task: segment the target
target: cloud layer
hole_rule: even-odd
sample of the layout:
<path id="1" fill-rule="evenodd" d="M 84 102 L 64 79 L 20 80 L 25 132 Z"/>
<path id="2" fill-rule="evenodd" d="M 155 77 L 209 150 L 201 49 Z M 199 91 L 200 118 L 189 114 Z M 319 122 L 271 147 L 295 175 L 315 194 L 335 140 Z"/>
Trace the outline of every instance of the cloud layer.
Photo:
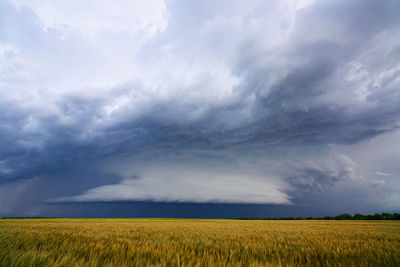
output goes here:
<path id="1" fill-rule="evenodd" d="M 321 206 L 345 196 L 361 207 L 399 209 L 393 197 L 382 199 L 384 192 L 394 195 L 399 188 L 395 156 L 384 163 L 368 149 L 373 142 L 381 144 L 376 149 L 387 150 L 389 155 L 396 154 L 396 148 L 385 141 L 395 139 L 400 123 L 400 7 L 396 1 L 339 1 L 327 0 L 305 1 L 232 1 L 205 1 L 187 3 L 183 1 L 154 1 L 147 3 L 124 1 L 109 3 L 102 1 L 46 1 L 39 5 L 33 1 L 0 1 L 0 185 L 1 199 L 7 199 L 7 207 L 0 213 L 9 214 L 17 213 L 22 202 L 33 208 L 38 202 L 143 201 L 264 203 L 299 205 L 320 199 Z M 368 163 L 358 151 L 372 154 Z M 354 193 L 355 188 L 362 188 L 362 192 Z"/>

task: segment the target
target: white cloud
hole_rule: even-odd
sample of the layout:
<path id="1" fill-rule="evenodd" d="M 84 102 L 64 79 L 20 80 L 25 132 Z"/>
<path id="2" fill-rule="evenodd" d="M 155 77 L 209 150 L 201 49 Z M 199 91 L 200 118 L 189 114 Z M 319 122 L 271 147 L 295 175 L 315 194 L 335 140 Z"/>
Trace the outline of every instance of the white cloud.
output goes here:
<path id="1" fill-rule="evenodd" d="M 212 109 L 225 107 L 238 102 L 247 102 L 246 108 L 237 111 L 235 115 L 240 121 L 226 123 L 225 127 L 235 127 L 242 121 L 250 120 L 253 98 L 249 97 L 244 100 L 240 90 L 241 79 L 232 70 L 238 50 L 248 34 L 259 34 L 252 29 L 262 23 L 268 30 L 264 32 L 263 44 L 267 45 L 267 40 L 281 40 L 282 33 L 287 31 L 295 15 L 293 4 L 276 2 L 266 3 L 254 1 L 245 5 L 237 1 L 228 8 L 222 3 L 204 3 L 199 6 L 208 12 L 199 17 L 196 25 L 184 32 L 180 29 L 187 19 L 186 14 L 176 14 L 180 20 L 171 25 L 168 8 L 168 3 L 160 0 L 147 2 L 137 1 L 46 1 L 12 0 L 17 9 L 9 5 L 6 18 L 16 34 L 2 37 L 4 51 L 18 51 L 11 53 L 7 52 L 7 68 L 3 72 L 3 84 L 8 90 L 2 94 L 3 99 L 17 105 L 19 109 L 28 110 L 34 118 L 52 114 L 61 125 L 82 124 L 79 117 L 68 114 L 59 106 L 65 96 L 72 96 L 82 99 L 95 101 L 102 106 L 95 114 L 81 114 L 93 120 L 83 128 L 96 128 L 118 123 L 120 118 L 135 119 L 148 112 L 155 106 L 174 102 L 173 106 L 165 116 L 178 121 L 196 121 Z M 263 17 L 257 9 L 266 10 L 275 17 Z M 121 88 L 129 88 L 126 94 L 114 94 Z M 225 123 L 225 116 L 221 116 L 218 123 Z"/>
<path id="2" fill-rule="evenodd" d="M 313 4 L 316 0 L 296 0 L 298 1 L 293 1 L 295 2 L 295 6 L 297 10 L 299 10 L 303 8 L 305 8 Z"/>
<path id="3" fill-rule="evenodd" d="M 400 207 L 398 200 L 398 188 L 400 188 L 400 179 L 399 181 L 400 171 L 398 163 L 400 160 L 400 156 L 398 152 L 400 149 L 399 139 L 400 135 L 400 131 L 394 131 L 389 133 L 383 134 L 369 140 L 365 140 L 359 143 L 351 145 L 336 145 L 332 146 L 333 150 L 347 155 L 353 159 L 357 164 L 362 173 L 364 179 L 362 185 L 364 192 L 366 198 L 370 198 L 374 200 L 375 204 L 385 209 L 399 209 Z"/>
<path id="4" fill-rule="evenodd" d="M 84 32 L 84 34 L 93 35 L 100 34 L 107 31 L 126 34 L 139 32 L 152 35 L 164 29 L 167 25 L 166 16 L 166 5 L 164 0 L 144 1 L 131 1 L 127 0 L 109 1 L 83 0 L 62 1 L 58 0 L 54 1 L 48 0 L 41 1 L 23 0 L 11 0 L 19 7 L 27 7 L 37 14 L 39 18 L 43 23 L 46 30 L 49 28 L 55 28 L 60 29 L 72 27 Z"/>
<path id="5" fill-rule="evenodd" d="M 375 175 L 386 177 L 390 177 L 394 175 L 391 173 L 389 173 L 378 171 L 374 173 L 377 174 Z"/>

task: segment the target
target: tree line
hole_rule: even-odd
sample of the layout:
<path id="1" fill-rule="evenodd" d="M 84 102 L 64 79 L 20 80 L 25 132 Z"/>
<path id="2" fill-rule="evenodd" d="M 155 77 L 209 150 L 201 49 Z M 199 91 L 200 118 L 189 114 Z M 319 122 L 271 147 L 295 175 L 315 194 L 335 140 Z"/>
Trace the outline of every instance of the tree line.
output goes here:
<path id="1" fill-rule="evenodd" d="M 400 220 L 400 213 L 383 213 L 379 214 L 379 213 L 365 215 L 358 213 L 357 213 L 353 215 L 346 213 L 335 216 L 313 217 L 291 217 L 269 218 L 247 217 L 236 218 L 242 220 Z"/>

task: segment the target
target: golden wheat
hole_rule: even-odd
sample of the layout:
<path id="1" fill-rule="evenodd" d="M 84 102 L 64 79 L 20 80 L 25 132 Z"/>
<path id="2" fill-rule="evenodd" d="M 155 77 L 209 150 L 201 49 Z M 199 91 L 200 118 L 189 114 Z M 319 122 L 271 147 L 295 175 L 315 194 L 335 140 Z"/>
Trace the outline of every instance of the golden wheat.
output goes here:
<path id="1" fill-rule="evenodd" d="M 180 266 L 400 266 L 400 222 L 396 221 L 250 221 L 228 220 L 185 220 L 143 219 L 4 219 L 0 221 L 0 266 L 7 266 Z"/>

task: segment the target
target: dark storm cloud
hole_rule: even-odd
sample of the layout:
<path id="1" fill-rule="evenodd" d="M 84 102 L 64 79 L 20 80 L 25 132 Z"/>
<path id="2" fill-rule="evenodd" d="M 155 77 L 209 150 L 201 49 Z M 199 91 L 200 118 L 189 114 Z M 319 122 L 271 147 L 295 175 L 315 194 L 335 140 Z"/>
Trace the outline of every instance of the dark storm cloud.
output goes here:
<path id="1" fill-rule="evenodd" d="M 252 131 L 247 130 L 248 140 L 253 141 L 279 142 L 334 143 L 354 143 L 397 128 L 400 109 L 396 103 L 400 101 L 398 91 L 400 87 L 397 59 L 398 44 L 392 40 L 384 40 L 385 36 L 399 35 L 399 5 L 394 1 L 377 2 L 373 1 L 357 1 L 350 3 L 346 1 L 317 1 L 312 8 L 301 11 L 297 18 L 292 34 L 280 46 L 269 49 L 260 48 L 257 39 L 263 37 L 264 30 L 261 24 L 254 39 L 246 41 L 247 45 L 240 51 L 240 63 L 235 69 L 238 74 L 246 77 L 241 89 L 244 95 L 254 94 L 255 99 L 255 116 L 261 118 L 254 123 Z M 373 84 L 377 79 L 365 85 L 368 95 L 364 101 L 351 101 L 360 85 L 342 82 L 346 79 L 344 69 L 349 68 L 349 64 L 358 60 L 365 65 L 372 76 L 385 73 L 380 64 L 385 64 L 390 72 L 391 66 L 397 66 L 397 70 L 387 77 L 381 85 Z M 371 46 L 380 46 L 373 40 L 383 33 L 380 41 L 390 43 L 389 47 L 382 46 L 381 50 L 369 52 Z M 275 79 L 279 71 L 284 73 L 281 78 Z M 270 55 L 275 53 L 279 55 L 268 61 Z"/>
<path id="2" fill-rule="evenodd" d="M 7 14 L 0 30 L 0 40 L 7 45 L 0 46 L 0 55 L 6 66 L 0 65 L 1 96 L 0 105 L 0 186 L 5 200 L 12 189 L 26 195 L 30 203 L 61 199 L 72 201 L 118 200 L 119 194 L 127 194 L 123 199 L 136 199 L 130 194 L 136 187 L 144 188 L 143 200 L 192 201 L 185 191 L 173 197 L 173 188 L 180 187 L 195 191 L 199 187 L 198 201 L 237 202 L 242 198 L 243 202 L 296 203 L 330 190 L 340 183 L 361 180 L 352 161 L 326 148 L 333 144 L 353 145 L 398 129 L 400 114 L 400 45 L 400 5 L 394 1 L 326 1 L 321 0 L 297 10 L 285 2 L 253 3 L 241 11 L 224 9 L 224 4 L 207 3 L 195 17 L 187 18 L 194 6 L 171 2 L 171 19 L 166 29 L 143 41 L 142 31 L 121 36 L 119 28 L 109 39 L 110 29 L 96 36 L 97 28 L 79 29 L 69 21 L 49 27 L 34 6 L 19 8 L 7 2 L 2 3 Z M 196 170 L 206 169 L 209 178 L 189 179 L 185 175 L 194 173 L 186 169 L 191 161 Z M 230 178 L 233 184 L 232 193 L 242 183 L 250 187 L 248 195 L 239 190 L 231 197 L 224 188 Z M 252 191 L 261 185 L 271 189 L 269 198 L 259 192 L 251 199 Z M 172 197 L 167 196 L 168 182 L 163 189 L 156 186 L 174 176 L 178 177 L 170 183 Z M 23 200 L 9 201 L 7 213 L 22 205 Z M 137 65 L 117 65 L 126 58 L 137 58 Z M 224 178 L 224 168 L 235 169 L 234 165 L 244 168 Z M 36 45 L 27 45 L 23 42 L 25 34 L 31 34 Z M 214 192 L 206 186 L 214 181 L 222 183 Z M 221 167 L 202 159 L 207 158 L 221 160 Z M 310 154 L 307 161 L 294 164 L 305 153 Z M 129 68 L 141 75 L 121 75 Z M 118 161 L 125 162 L 119 172 L 113 164 Z M 251 165 L 258 157 L 264 157 L 266 161 Z M 140 168 L 147 162 L 153 162 L 154 167 Z M 126 46 L 139 39 L 137 48 Z M 274 151 L 275 155 L 262 152 L 258 154 L 258 150 Z M 101 41 L 101 46 L 95 46 L 92 40 Z M 185 27 L 181 27 L 182 21 L 189 20 Z M 117 54 L 110 57 L 107 49 Z M 63 51 L 69 51 L 70 57 L 63 55 Z M 259 179 L 264 173 L 265 178 L 260 184 Z M 128 56 L 132 49 L 139 52 Z M 92 35 L 84 33 L 89 29 Z"/>

